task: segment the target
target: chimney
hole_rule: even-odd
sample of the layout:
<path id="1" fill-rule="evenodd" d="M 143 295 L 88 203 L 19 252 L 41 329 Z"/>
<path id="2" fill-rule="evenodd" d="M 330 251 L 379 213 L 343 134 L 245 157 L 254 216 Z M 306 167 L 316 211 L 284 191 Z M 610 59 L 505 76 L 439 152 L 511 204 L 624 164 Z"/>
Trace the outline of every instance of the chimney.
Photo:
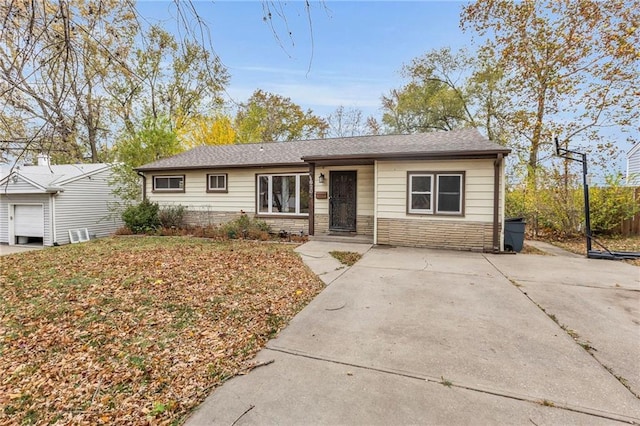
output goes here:
<path id="1" fill-rule="evenodd" d="M 38 166 L 50 166 L 50 156 L 46 154 L 42 153 L 39 153 L 37 157 L 37 162 Z"/>

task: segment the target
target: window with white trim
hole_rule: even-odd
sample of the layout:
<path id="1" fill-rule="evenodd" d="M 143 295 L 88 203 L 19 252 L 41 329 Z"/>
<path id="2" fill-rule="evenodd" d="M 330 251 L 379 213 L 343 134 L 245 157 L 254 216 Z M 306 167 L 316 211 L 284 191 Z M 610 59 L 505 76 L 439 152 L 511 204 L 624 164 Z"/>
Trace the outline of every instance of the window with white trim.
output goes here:
<path id="1" fill-rule="evenodd" d="M 458 172 L 430 173 L 432 172 L 408 172 L 407 212 L 411 214 L 428 214 L 459 215 L 463 215 L 463 206 L 464 172 Z"/>
<path id="2" fill-rule="evenodd" d="M 168 192 L 184 192 L 184 186 L 185 176 L 153 176 L 153 191 L 157 191 L 159 192 L 163 191 Z"/>
<path id="3" fill-rule="evenodd" d="M 291 215 L 308 215 L 309 211 L 309 174 L 289 174 L 257 175 L 257 194 L 258 214 Z"/>
<path id="4" fill-rule="evenodd" d="M 207 192 L 227 192 L 227 174 L 207 174 Z"/>
<path id="5" fill-rule="evenodd" d="M 433 191 L 433 175 L 429 174 L 420 174 L 416 173 L 409 176 L 409 212 L 412 213 L 424 214 L 433 213 L 432 197 Z"/>

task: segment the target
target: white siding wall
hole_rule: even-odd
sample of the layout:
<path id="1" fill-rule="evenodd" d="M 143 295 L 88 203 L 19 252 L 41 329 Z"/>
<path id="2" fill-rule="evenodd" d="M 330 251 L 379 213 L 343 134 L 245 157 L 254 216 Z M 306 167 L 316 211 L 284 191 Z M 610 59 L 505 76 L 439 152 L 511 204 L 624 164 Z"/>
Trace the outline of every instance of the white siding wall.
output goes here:
<path id="1" fill-rule="evenodd" d="M 330 171 L 336 171 L 340 170 L 347 171 L 357 171 L 357 199 L 356 201 L 357 215 L 361 216 L 374 215 L 374 166 L 361 165 L 363 166 L 344 166 L 316 167 L 315 176 L 315 191 L 325 191 L 329 196 L 330 188 L 329 184 L 330 176 Z M 329 203 L 329 199 L 315 199 L 315 213 L 318 214 L 328 215 Z M 318 177 L 322 172 L 325 176 L 325 180 L 324 184 L 318 184 Z"/>
<path id="2" fill-rule="evenodd" d="M 50 206 L 50 194 L 8 194 L 3 191 L 0 194 L 0 243 L 9 243 L 9 215 L 8 208 L 9 204 L 42 204 L 44 217 L 44 233 L 43 244 L 47 246 L 52 245 L 51 233 Z M 33 188 L 30 184 L 29 188 Z"/>
<path id="3" fill-rule="evenodd" d="M 297 173 L 308 173 L 308 169 L 304 166 L 294 168 L 235 169 L 198 170 L 194 171 L 180 171 L 173 173 L 152 172 L 146 175 L 146 189 L 147 197 L 150 201 L 157 202 L 160 206 L 180 204 L 188 210 L 199 211 L 224 212 L 238 212 L 242 210 L 247 213 L 255 213 L 256 201 L 256 174 Z M 184 193 L 171 193 L 153 192 L 153 176 L 161 176 L 164 175 L 185 175 Z M 221 174 L 227 174 L 227 193 L 207 193 L 206 174 Z"/>
<path id="4" fill-rule="evenodd" d="M 19 178 L 17 182 L 14 183 L 12 179 L 10 179 L 5 183 L 0 186 L 0 194 L 4 195 L 5 194 L 39 194 L 43 193 L 43 190 L 38 188 L 27 182 L 23 179 Z"/>
<path id="5" fill-rule="evenodd" d="M 59 244 L 66 244 L 70 242 L 68 233 L 69 229 L 87 228 L 90 234 L 96 234 L 97 238 L 110 235 L 123 225 L 120 214 L 111 214 L 110 209 L 116 200 L 108 183 L 111 171 L 105 170 L 96 174 L 82 178 L 64 185 L 65 191 L 55 196 L 55 228 L 56 236 L 55 241 Z"/>
<path id="6" fill-rule="evenodd" d="M 378 218 L 409 218 L 417 220 L 460 220 L 472 222 L 493 222 L 493 191 L 494 169 L 493 160 L 458 160 L 456 161 L 424 161 L 416 162 L 380 161 L 376 164 L 378 168 L 378 212 Z M 464 190 L 465 204 L 464 208 L 465 214 L 463 218 L 445 215 L 407 215 L 406 211 L 407 201 L 407 171 L 452 172 L 465 171 L 465 186 Z"/>

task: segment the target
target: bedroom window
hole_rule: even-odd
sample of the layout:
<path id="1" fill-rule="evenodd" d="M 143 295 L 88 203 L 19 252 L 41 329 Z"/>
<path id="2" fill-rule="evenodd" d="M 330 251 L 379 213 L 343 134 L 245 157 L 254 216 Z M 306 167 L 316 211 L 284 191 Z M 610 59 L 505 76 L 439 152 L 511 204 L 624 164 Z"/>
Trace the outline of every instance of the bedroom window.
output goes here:
<path id="1" fill-rule="evenodd" d="M 433 189 L 433 175 L 429 174 L 413 174 L 409 176 L 409 212 L 421 214 L 433 213 L 432 199 Z"/>
<path id="2" fill-rule="evenodd" d="M 439 174 L 437 177 L 437 187 L 438 189 L 436 213 L 443 214 L 462 214 L 462 186 L 463 178 L 462 174 Z"/>
<path id="3" fill-rule="evenodd" d="M 408 177 L 407 212 L 411 214 L 428 214 L 459 215 L 463 215 L 463 202 L 464 172 L 441 173 L 421 172 L 409 172 Z"/>
<path id="4" fill-rule="evenodd" d="M 227 192 L 227 174 L 207 174 L 207 192 Z"/>
<path id="5" fill-rule="evenodd" d="M 309 211 L 309 174 L 295 174 L 257 175 L 257 194 L 258 214 L 289 215 L 308 215 Z"/>
<path id="6" fill-rule="evenodd" d="M 162 192 L 184 192 L 184 186 L 185 176 L 153 176 L 153 191 Z"/>

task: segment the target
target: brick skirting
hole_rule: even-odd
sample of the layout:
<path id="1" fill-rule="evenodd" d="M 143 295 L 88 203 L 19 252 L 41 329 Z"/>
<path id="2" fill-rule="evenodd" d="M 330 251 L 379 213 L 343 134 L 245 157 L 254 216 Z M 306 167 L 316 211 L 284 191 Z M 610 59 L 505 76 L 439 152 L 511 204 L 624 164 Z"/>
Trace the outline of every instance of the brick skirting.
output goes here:
<path id="1" fill-rule="evenodd" d="M 420 220 L 379 218 L 378 223 L 378 233 L 377 244 L 390 245 L 474 251 L 492 251 L 493 228 L 492 223 L 437 220 Z"/>

